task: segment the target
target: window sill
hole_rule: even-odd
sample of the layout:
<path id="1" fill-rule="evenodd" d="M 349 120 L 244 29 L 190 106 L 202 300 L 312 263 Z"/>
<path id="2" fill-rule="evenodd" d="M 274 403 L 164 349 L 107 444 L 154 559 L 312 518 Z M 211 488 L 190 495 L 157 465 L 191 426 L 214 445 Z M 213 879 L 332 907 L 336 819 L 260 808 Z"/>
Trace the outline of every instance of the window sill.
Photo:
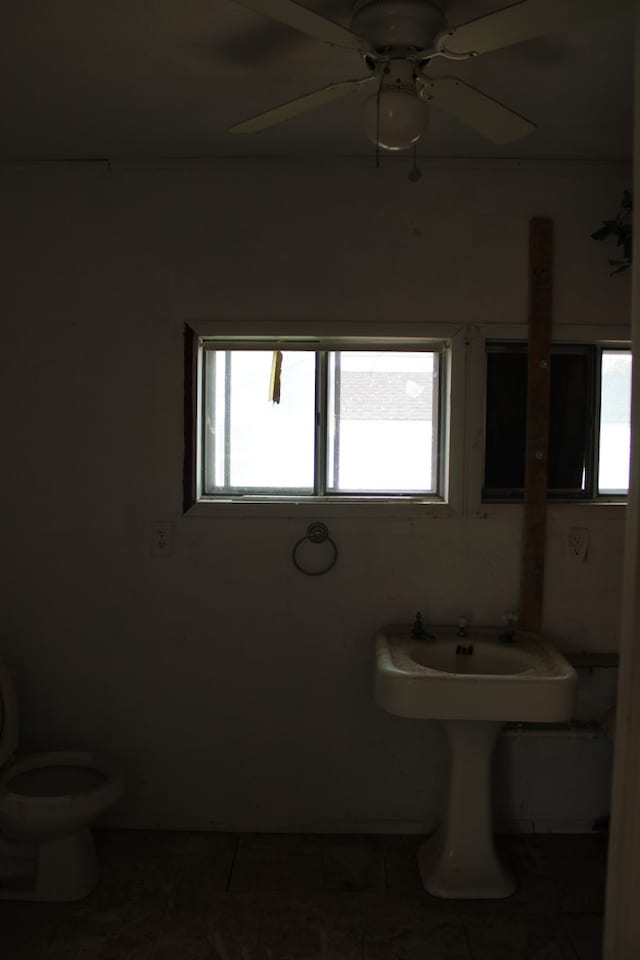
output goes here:
<path id="1" fill-rule="evenodd" d="M 550 518 L 562 518 L 569 514 L 574 518 L 579 517 L 595 517 L 593 515 L 624 518 L 627 500 L 601 498 L 597 500 L 557 500 L 547 501 L 547 513 Z M 475 518 L 486 519 L 497 519 L 512 516 L 516 510 L 522 510 L 524 505 L 521 501 L 488 501 L 480 504 L 474 514 Z"/>
<path id="2" fill-rule="evenodd" d="M 185 513 L 185 518 L 231 519 L 250 518 L 273 519 L 287 519 L 298 518 L 311 520 L 316 518 L 353 519 L 418 519 L 422 520 L 449 519 L 456 515 L 450 503 L 434 499 L 376 497 L 372 498 L 307 498 L 303 497 L 281 498 L 252 498 L 246 497 L 234 499 L 206 498 L 198 499 Z"/>

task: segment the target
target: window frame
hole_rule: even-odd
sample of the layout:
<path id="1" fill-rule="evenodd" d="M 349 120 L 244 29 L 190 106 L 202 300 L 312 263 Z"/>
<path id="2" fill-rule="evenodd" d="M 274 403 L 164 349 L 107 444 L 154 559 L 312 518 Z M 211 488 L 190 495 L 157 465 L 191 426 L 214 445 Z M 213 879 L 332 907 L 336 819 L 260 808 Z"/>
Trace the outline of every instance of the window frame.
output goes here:
<path id="1" fill-rule="evenodd" d="M 400 345 L 392 341 L 332 344 L 330 349 L 322 342 L 313 346 L 282 342 L 276 346 L 270 341 L 243 343 L 220 341 L 215 338 L 201 338 L 200 343 L 203 358 L 201 387 L 203 415 L 199 437 L 202 454 L 202 473 L 199 479 L 202 498 L 264 499 L 273 500 L 290 498 L 341 499 L 368 500 L 372 498 L 413 498 L 442 500 L 443 482 L 441 440 L 443 425 L 442 411 L 447 389 L 446 358 L 447 345 L 445 341 L 429 341 L 405 342 Z M 432 441 L 435 457 L 432 452 L 433 490 L 396 490 L 377 491 L 363 490 L 344 491 L 332 488 L 328 481 L 327 466 L 329 459 L 330 431 L 330 379 L 329 369 L 332 356 L 341 356 L 348 352 L 369 353 L 375 352 L 428 354 L 437 358 L 435 437 Z M 225 483 L 218 493 L 207 480 L 212 454 L 206 440 L 206 423 L 209 419 L 208 397 L 210 388 L 210 355 L 220 353 L 229 354 L 247 351 L 258 351 L 269 354 L 278 349 L 283 353 L 306 352 L 314 356 L 314 390 L 313 445 L 314 455 L 313 488 L 286 488 L 264 486 L 258 489 Z M 230 383 L 230 371 L 225 358 L 224 382 L 225 396 L 225 438 L 229 443 L 230 398 L 228 394 Z M 225 456 L 225 475 L 228 469 L 228 460 Z"/>
<path id="2" fill-rule="evenodd" d="M 470 324 L 468 331 L 469 355 L 469 397 L 467 425 L 468 432 L 467 441 L 470 448 L 469 465 L 464 484 L 465 515 L 479 519 L 498 519 L 510 516 L 516 511 L 523 509 L 523 499 L 483 500 L 487 378 L 487 342 L 525 342 L 528 338 L 528 325 L 503 322 L 482 324 Z M 556 323 L 553 329 L 553 342 L 580 345 L 596 345 L 606 350 L 631 350 L 630 330 L 626 325 L 595 325 L 568 323 Z M 592 510 L 611 510 L 615 513 L 626 506 L 628 496 L 602 494 L 592 498 L 549 498 L 547 508 L 551 515 L 564 515 L 568 509 L 577 518 L 587 519 Z M 599 422 L 599 406 L 596 412 Z"/>
<path id="3" fill-rule="evenodd" d="M 553 371 L 553 357 L 563 355 L 584 356 L 586 360 L 587 386 L 583 428 L 585 436 L 585 486 L 583 490 L 564 488 L 548 488 L 547 495 L 548 501 L 570 501 L 574 502 L 607 500 L 611 502 L 624 501 L 628 498 L 628 491 L 620 492 L 611 491 L 600 493 L 598 484 L 600 455 L 600 423 L 602 388 L 602 361 L 605 353 L 631 353 L 631 344 L 588 342 L 581 343 L 553 340 L 551 347 L 551 367 Z M 524 488 L 487 488 L 484 482 L 486 474 L 486 441 L 483 459 L 483 473 L 482 502 L 521 502 L 524 498 Z M 528 341 L 516 340 L 485 340 L 485 352 L 487 365 L 489 354 L 496 353 L 527 354 Z M 488 388 L 485 392 L 485 424 L 486 420 L 486 406 Z M 488 370 L 487 366 L 487 389 L 488 385 Z"/>
<path id="4" fill-rule="evenodd" d="M 435 322 L 419 320 L 350 320 L 210 319 L 197 304 L 185 323 L 183 311 L 177 320 L 182 324 L 184 349 L 184 419 L 181 434 L 184 439 L 182 514 L 187 518 L 219 520 L 245 518 L 264 520 L 281 519 L 303 522 L 318 518 L 329 519 L 375 520 L 402 519 L 410 522 L 435 519 L 506 520 L 523 510 L 523 502 L 481 502 L 484 467 L 484 436 L 486 383 L 485 340 L 526 340 L 528 335 L 527 323 L 512 323 L 499 317 L 496 321 Z M 441 502 L 420 499 L 328 500 L 297 498 L 282 500 L 201 500 L 195 487 L 198 471 L 195 429 L 201 415 L 198 406 L 198 338 L 202 336 L 276 338 L 305 340 L 388 337 L 392 332 L 394 338 L 447 340 L 451 348 L 448 353 L 449 375 L 448 415 L 443 450 L 443 462 L 445 499 Z M 613 349 L 630 346 L 630 330 L 627 324 L 580 324 L 559 322 L 554 324 L 553 339 L 576 343 L 598 343 Z M 600 496 L 598 500 L 552 500 L 547 505 L 551 518 L 571 516 L 572 523 L 588 522 L 593 511 L 619 519 L 626 506 L 627 498 Z"/>
<path id="5" fill-rule="evenodd" d="M 191 516 L 314 516 L 321 506 L 323 517 L 409 516 L 444 518 L 460 511 L 462 473 L 449 470 L 453 450 L 458 450 L 462 461 L 464 454 L 462 384 L 464 377 L 464 327 L 448 324 L 342 322 L 330 321 L 314 324 L 287 322 L 236 323 L 216 321 L 189 321 L 185 326 L 185 439 L 183 512 Z M 242 496 L 205 494 L 202 485 L 202 444 L 199 432 L 203 423 L 203 362 L 205 345 L 215 348 L 285 350 L 385 349 L 401 351 L 437 349 L 441 351 L 438 422 L 440 434 L 438 469 L 439 494 L 336 493 L 319 495 L 288 494 L 264 495 L 252 492 Z M 453 379 L 459 382 L 460 403 L 454 401 Z"/>

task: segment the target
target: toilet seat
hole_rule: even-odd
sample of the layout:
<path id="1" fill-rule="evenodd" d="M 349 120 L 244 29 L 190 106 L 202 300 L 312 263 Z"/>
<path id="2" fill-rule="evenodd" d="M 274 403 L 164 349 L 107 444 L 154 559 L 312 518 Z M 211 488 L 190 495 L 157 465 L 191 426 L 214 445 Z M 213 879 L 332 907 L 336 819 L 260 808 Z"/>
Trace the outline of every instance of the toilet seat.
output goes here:
<path id="1" fill-rule="evenodd" d="M 24 757 L 12 765 L 4 782 L 10 792 L 30 798 L 52 797 L 71 798 L 90 791 L 105 783 L 106 777 L 105 772 L 101 771 L 99 762 L 85 754 L 79 755 L 76 751 L 73 755 L 68 754 L 53 756 L 49 753 L 33 755 L 26 763 Z"/>
<path id="2" fill-rule="evenodd" d="M 11 675 L 5 664 L 0 661 L 0 825 L 2 881 L 0 885 L 0 900 L 71 901 L 84 899 L 94 888 L 101 874 L 91 831 L 91 823 L 121 797 L 124 791 L 124 776 L 120 767 L 107 757 L 87 751 L 50 751 L 14 758 L 18 742 L 18 708 Z"/>
<path id="3" fill-rule="evenodd" d="M 120 768 L 108 757 L 85 751 L 54 751 L 25 755 L 0 773 L 0 795 L 4 791 L 32 802 L 37 803 L 48 799 L 60 801 L 73 800 L 83 796 L 110 794 L 112 782 L 118 780 L 121 774 Z M 55 789 L 41 792 L 36 785 L 34 790 L 30 785 L 21 786 L 17 781 L 33 771 L 43 771 L 51 769 L 50 778 Z M 64 778 L 60 778 L 60 768 L 69 768 L 78 771 L 79 775 L 86 774 L 98 774 L 101 782 L 76 788 L 71 777 L 68 786 L 64 787 Z M 46 774 L 39 779 L 43 784 L 47 778 Z M 56 777 L 63 779 L 61 783 L 55 784 Z"/>
<path id="4" fill-rule="evenodd" d="M 18 710 L 16 696 L 9 668 L 0 660 L 0 825 L 13 834 L 22 832 L 46 836 L 54 835 L 79 824 L 88 823 L 103 812 L 122 796 L 124 786 L 123 771 L 108 757 L 85 751 L 57 751 L 36 753 L 13 760 L 18 743 Z"/>
<path id="5" fill-rule="evenodd" d="M 34 830 L 41 835 L 55 834 L 72 822 L 89 822 L 109 807 L 123 794 L 123 778 L 121 770 L 109 758 L 89 752 L 75 751 L 42 752 L 24 756 L 0 773 L 0 823 L 11 824 L 13 831 L 19 830 L 21 824 L 30 831 Z M 89 782 L 80 786 L 82 778 Z M 95 782 L 95 774 L 99 775 L 99 782 Z"/>

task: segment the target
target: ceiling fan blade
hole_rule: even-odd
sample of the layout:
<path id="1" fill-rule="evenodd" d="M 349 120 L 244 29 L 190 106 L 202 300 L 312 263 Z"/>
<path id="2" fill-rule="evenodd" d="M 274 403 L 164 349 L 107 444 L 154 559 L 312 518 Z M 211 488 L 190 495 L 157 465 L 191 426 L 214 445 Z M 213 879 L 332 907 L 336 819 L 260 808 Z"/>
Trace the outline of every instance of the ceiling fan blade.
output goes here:
<path id="1" fill-rule="evenodd" d="M 525 137 L 536 129 L 536 125 L 494 99 L 454 77 L 440 77 L 436 78 L 425 78 L 424 84 L 419 87 L 419 97 L 452 114 L 482 135 L 497 144 L 506 144 Z"/>
<path id="2" fill-rule="evenodd" d="M 271 127 L 321 106 L 354 93 L 376 79 L 377 75 L 373 74 L 363 78 L 335 83 L 287 102 L 231 127 L 228 132 L 245 134 L 256 133 Z"/>
<path id="3" fill-rule="evenodd" d="M 267 66 L 311 42 L 308 36 L 288 30 L 276 21 L 260 21 L 244 32 L 228 37 L 222 37 L 190 44 L 190 49 L 204 62 L 210 63 L 212 58 L 226 63 L 235 68 L 246 67 L 252 68 Z"/>
<path id="4" fill-rule="evenodd" d="M 370 48 L 368 42 L 337 23 L 292 0 L 236 0 L 243 6 L 265 16 L 286 24 L 292 28 L 307 34 L 322 42 L 355 50 L 366 50 Z"/>
<path id="5" fill-rule="evenodd" d="M 521 0 L 515 4 L 452 29 L 444 36 L 442 45 L 445 51 L 455 55 L 480 54 L 506 47 L 547 34 L 566 31 L 584 22 L 599 16 L 611 15 L 623 9 L 630 0 Z"/>
<path id="6" fill-rule="evenodd" d="M 237 68 L 244 66 L 254 67 L 265 66 L 280 60 L 283 56 L 302 48 L 313 40 L 309 35 L 289 29 L 277 20 L 257 19 L 241 31 L 230 36 L 216 35 L 190 43 L 189 48 L 198 56 L 210 60 L 212 56 Z M 352 5 L 348 0 L 313 0 L 314 9 L 321 2 L 323 14 L 337 22 L 343 22 L 349 17 Z"/>

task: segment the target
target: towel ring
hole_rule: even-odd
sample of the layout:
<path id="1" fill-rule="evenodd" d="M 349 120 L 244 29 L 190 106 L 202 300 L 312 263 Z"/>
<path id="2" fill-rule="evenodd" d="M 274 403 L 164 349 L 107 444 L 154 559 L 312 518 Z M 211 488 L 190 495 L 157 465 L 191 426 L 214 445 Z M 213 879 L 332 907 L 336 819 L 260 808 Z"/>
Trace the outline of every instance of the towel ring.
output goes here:
<path id="1" fill-rule="evenodd" d="M 300 538 L 295 544 L 292 551 L 292 561 L 295 567 L 303 574 L 309 576 L 318 576 L 323 575 L 328 572 L 335 566 L 338 555 L 338 550 L 334 541 L 329 535 L 328 527 L 323 522 L 313 522 L 308 526 L 306 535 Z M 306 569 L 299 563 L 298 556 L 299 547 L 306 541 L 316 544 L 328 542 L 332 548 L 333 554 L 327 566 L 321 569 L 312 571 Z"/>

